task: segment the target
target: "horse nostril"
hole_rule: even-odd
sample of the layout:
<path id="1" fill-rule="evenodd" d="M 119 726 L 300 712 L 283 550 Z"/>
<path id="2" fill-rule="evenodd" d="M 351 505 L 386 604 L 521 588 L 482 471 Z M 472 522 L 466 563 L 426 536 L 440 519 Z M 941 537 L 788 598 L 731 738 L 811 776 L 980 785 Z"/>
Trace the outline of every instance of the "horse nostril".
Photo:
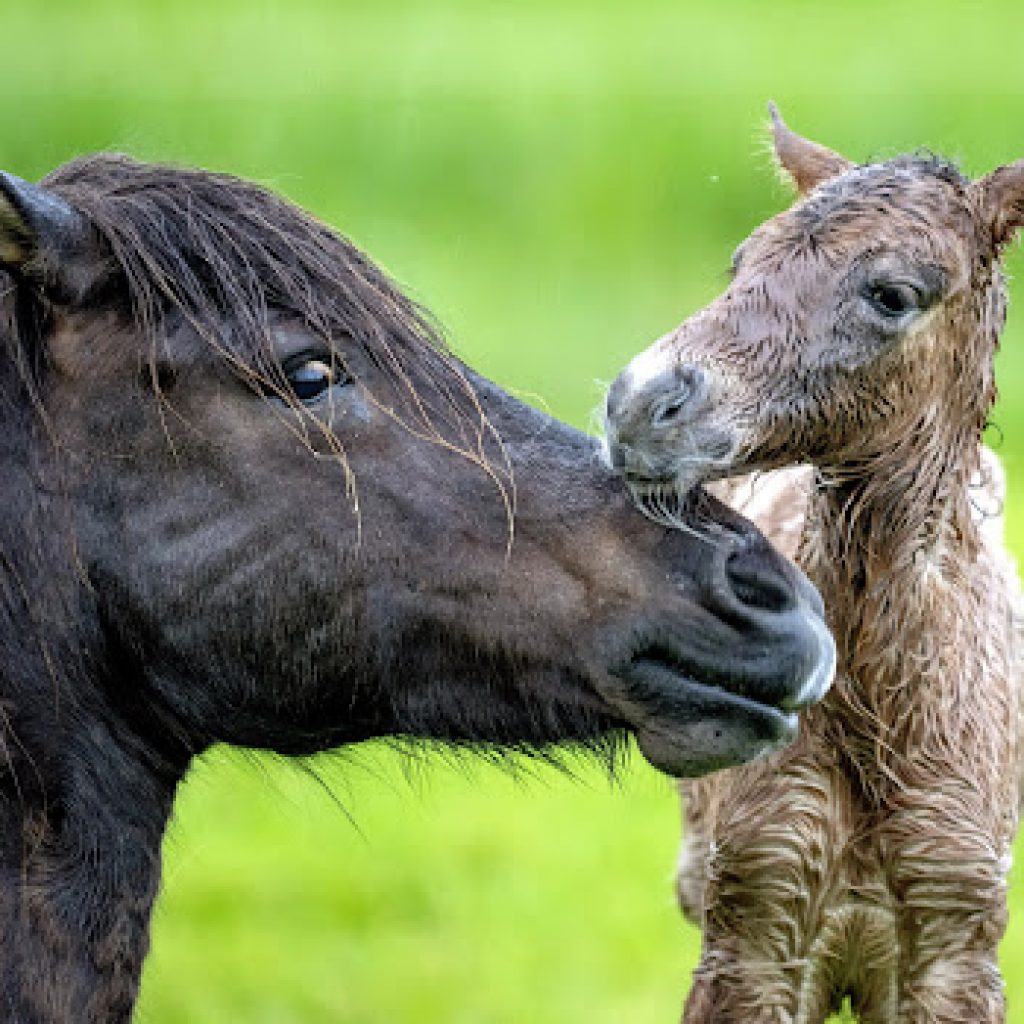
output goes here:
<path id="1" fill-rule="evenodd" d="M 726 560 L 725 569 L 726 576 L 734 595 L 747 607 L 771 612 L 784 612 L 796 607 L 796 594 L 789 581 L 780 572 L 778 566 L 769 562 L 757 548 L 745 546 L 731 553 Z"/>
<path id="2" fill-rule="evenodd" d="M 701 367 L 693 365 L 683 365 L 664 375 L 656 382 L 658 386 L 654 387 L 650 409 L 650 425 L 653 430 L 665 430 L 692 419 L 704 408 L 708 394 L 708 373 Z"/>

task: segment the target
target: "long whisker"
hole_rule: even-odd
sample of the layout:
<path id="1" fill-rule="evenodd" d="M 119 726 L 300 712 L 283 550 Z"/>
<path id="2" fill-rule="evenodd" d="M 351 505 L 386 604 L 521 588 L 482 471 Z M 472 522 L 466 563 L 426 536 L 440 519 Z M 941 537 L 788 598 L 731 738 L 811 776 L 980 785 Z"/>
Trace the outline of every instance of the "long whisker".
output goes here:
<path id="1" fill-rule="evenodd" d="M 718 547 L 718 539 L 713 535 L 720 530 L 711 519 L 702 519 L 699 508 L 694 501 L 692 488 L 680 482 L 671 482 L 644 485 L 631 484 L 630 489 L 638 510 L 649 519 L 663 526 L 683 532 L 713 547 Z"/>

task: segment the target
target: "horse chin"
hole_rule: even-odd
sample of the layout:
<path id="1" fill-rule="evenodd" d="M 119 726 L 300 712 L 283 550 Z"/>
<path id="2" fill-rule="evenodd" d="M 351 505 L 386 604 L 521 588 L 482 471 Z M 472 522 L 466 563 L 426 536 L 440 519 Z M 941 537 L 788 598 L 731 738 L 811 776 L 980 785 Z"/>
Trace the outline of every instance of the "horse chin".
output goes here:
<path id="1" fill-rule="evenodd" d="M 621 679 L 622 693 L 613 699 L 620 714 L 630 724 L 644 758 L 661 772 L 677 777 L 691 777 L 748 762 L 785 746 L 795 738 L 798 729 L 799 715 L 693 680 L 671 667 L 654 661 L 642 660 L 634 663 Z"/>
<path id="2" fill-rule="evenodd" d="M 775 739 L 752 742 L 752 737 L 758 730 L 738 721 L 719 721 L 694 723 L 675 733 L 664 732 L 659 728 L 646 728 L 636 733 L 638 749 L 647 761 L 658 771 L 675 778 L 691 778 L 754 761 L 788 745 L 797 734 L 797 718 L 795 714 L 785 715 L 770 708 L 764 708 L 762 712 L 772 718 L 772 725 L 777 734 Z"/>

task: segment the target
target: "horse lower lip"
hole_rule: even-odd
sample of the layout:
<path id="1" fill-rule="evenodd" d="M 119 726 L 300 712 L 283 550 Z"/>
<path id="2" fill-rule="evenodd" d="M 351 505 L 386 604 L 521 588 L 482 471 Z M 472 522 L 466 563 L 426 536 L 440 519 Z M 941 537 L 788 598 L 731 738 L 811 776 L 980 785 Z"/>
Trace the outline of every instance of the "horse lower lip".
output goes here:
<path id="1" fill-rule="evenodd" d="M 797 715 L 714 686 L 705 685 L 680 672 L 676 667 L 658 660 L 642 658 L 634 660 L 618 679 L 622 690 L 604 696 L 635 732 L 640 750 L 648 761 L 667 774 L 679 776 L 696 775 L 746 762 L 789 742 L 795 736 L 798 723 Z"/>
<path id="2" fill-rule="evenodd" d="M 634 658 L 629 669 L 622 674 L 624 678 L 636 685 L 638 699 L 652 702 L 686 703 L 686 694 L 691 693 L 693 702 L 698 703 L 703 700 L 716 699 L 735 704 L 739 708 L 759 708 L 786 715 L 798 710 L 801 705 L 793 706 L 786 704 L 774 705 L 714 683 L 699 682 L 673 661 L 663 659 L 655 655 L 642 655 Z M 806 682 L 800 694 L 809 687 Z M 815 672 L 813 678 L 817 679 L 819 673 Z"/>

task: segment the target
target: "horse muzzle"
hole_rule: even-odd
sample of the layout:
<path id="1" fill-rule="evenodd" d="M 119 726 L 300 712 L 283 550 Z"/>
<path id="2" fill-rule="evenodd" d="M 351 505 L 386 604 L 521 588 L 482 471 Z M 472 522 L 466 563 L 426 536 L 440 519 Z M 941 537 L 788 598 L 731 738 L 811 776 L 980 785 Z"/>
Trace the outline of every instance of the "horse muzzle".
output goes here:
<path id="1" fill-rule="evenodd" d="M 635 624 L 629 653 L 613 666 L 601 695 L 634 730 L 642 753 L 656 767 L 670 775 L 691 776 L 748 761 L 793 740 L 798 727 L 798 712 L 827 694 L 835 669 L 837 649 L 824 620 L 821 598 L 802 572 L 776 552 L 751 524 L 737 516 L 730 522 L 729 536 L 709 535 L 710 556 L 694 583 L 669 576 L 679 606 L 667 594 L 664 605 Z M 723 506 L 715 508 L 716 520 L 726 514 Z"/>

